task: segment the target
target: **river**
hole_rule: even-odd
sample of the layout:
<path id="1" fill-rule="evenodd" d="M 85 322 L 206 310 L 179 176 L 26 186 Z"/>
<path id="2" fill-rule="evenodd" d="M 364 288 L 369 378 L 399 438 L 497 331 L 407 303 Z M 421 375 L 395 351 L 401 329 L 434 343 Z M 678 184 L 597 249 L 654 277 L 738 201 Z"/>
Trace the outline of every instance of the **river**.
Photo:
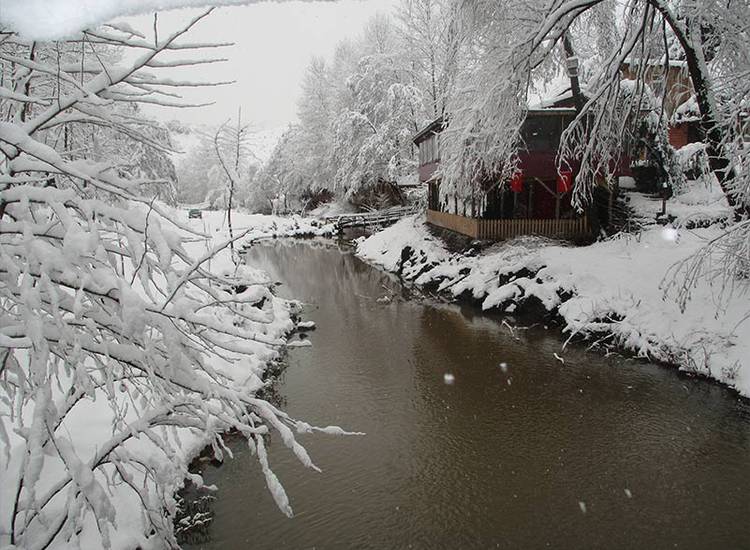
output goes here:
<path id="1" fill-rule="evenodd" d="M 204 466 L 205 482 L 219 487 L 208 541 L 185 548 L 225 549 L 438 548 L 750 548 L 750 405 L 725 388 L 657 366 L 587 351 L 580 346 L 561 352 L 560 334 L 541 328 L 511 331 L 497 319 L 470 308 L 441 304 L 412 295 L 391 277 L 361 262 L 349 250 L 319 241 L 280 241 L 252 246 L 246 261 L 269 272 L 280 283 L 279 294 L 306 302 L 305 318 L 318 323 L 309 336 L 315 347 L 292 349 L 275 389 L 282 408 L 293 416 L 318 425 L 336 424 L 368 434 L 361 437 L 302 436 L 301 440 L 323 473 L 304 469 L 275 436 L 270 439 L 270 464 L 287 489 L 296 516 L 289 520 L 276 509 L 255 459 L 241 442 L 232 443 L 235 457 L 219 467 Z"/>

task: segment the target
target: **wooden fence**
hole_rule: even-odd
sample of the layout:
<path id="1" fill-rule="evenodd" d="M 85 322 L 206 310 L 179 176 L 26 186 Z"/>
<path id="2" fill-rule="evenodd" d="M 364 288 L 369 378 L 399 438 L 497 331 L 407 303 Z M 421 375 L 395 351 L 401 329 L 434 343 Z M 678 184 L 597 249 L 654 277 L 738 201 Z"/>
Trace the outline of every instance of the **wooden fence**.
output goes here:
<path id="1" fill-rule="evenodd" d="M 479 232 L 479 221 L 478 219 L 427 209 L 427 222 L 433 225 L 447 229 L 474 238 L 478 238 Z"/>
<path id="2" fill-rule="evenodd" d="M 590 234 L 587 217 L 572 219 L 479 219 L 441 212 L 427 210 L 427 222 L 477 239 L 488 240 L 503 240 L 522 235 L 538 235 L 542 236 L 572 239 L 582 238 Z"/>

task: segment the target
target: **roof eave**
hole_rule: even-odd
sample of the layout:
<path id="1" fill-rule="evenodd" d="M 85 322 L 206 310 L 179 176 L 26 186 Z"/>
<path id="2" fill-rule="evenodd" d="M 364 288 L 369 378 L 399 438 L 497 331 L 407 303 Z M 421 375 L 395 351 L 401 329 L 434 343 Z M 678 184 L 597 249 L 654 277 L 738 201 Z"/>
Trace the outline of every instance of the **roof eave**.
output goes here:
<path id="1" fill-rule="evenodd" d="M 414 136 L 412 140 L 415 145 L 421 142 L 425 136 L 431 133 L 437 133 L 443 129 L 445 125 L 444 118 L 445 117 L 441 116 L 429 123 L 429 124 Z"/>

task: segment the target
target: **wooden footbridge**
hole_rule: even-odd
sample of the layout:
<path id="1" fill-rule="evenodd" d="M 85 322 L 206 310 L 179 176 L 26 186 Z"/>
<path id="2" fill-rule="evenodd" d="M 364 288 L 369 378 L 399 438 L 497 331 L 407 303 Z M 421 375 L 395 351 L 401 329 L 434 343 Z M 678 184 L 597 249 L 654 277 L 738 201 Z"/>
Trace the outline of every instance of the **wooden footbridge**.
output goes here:
<path id="1" fill-rule="evenodd" d="M 337 232 L 341 232 L 345 229 L 359 227 L 372 227 L 389 225 L 408 215 L 414 214 L 419 211 L 419 207 L 415 206 L 405 206 L 401 207 L 394 207 L 382 210 L 369 212 L 346 214 L 325 217 L 324 220 L 327 224 L 334 224 Z"/>

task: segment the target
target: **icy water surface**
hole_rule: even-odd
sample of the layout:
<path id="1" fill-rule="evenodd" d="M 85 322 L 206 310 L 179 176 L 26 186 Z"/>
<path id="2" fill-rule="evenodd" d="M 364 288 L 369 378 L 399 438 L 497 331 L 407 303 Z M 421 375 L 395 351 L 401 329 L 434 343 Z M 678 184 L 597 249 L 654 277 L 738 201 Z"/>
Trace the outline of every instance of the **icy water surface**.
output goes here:
<path id="1" fill-rule="evenodd" d="M 243 444 L 234 443 L 235 459 L 204 471 L 205 481 L 219 486 L 209 542 L 191 547 L 208 549 L 397 548 L 556 548 L 575 549 L 750 548 L 750 407 L 725 388 L 678 375 L 675 371 L 574 349 L 564 353 L 564 365 L 552 355 L 561 351 L 559 335 L 541 330 L 519 331 L 516 339 L 497 320 L 466 309 L 405 299 L 394 280 L 334 247 L 294 241 L 254 246 L 247 259 L 283 283 L 280 294 L 307 302 L 305 318 L 316 321 L 318 329 L 310 334 L 314 348 L 293 350 L 277 387 L 284 409 L 294 416 L 319 425 L 335 424 L 368 433 L 365 437 L 303 436 L 302 440 L 323 474 L 303 469 L 275 436 L 270 443 L 271 464 L 287 489 L 296 517 L 289 520 L 276 509 L 254 459 Z M 389 304 L 377 299 L 393 295 Z"/>

